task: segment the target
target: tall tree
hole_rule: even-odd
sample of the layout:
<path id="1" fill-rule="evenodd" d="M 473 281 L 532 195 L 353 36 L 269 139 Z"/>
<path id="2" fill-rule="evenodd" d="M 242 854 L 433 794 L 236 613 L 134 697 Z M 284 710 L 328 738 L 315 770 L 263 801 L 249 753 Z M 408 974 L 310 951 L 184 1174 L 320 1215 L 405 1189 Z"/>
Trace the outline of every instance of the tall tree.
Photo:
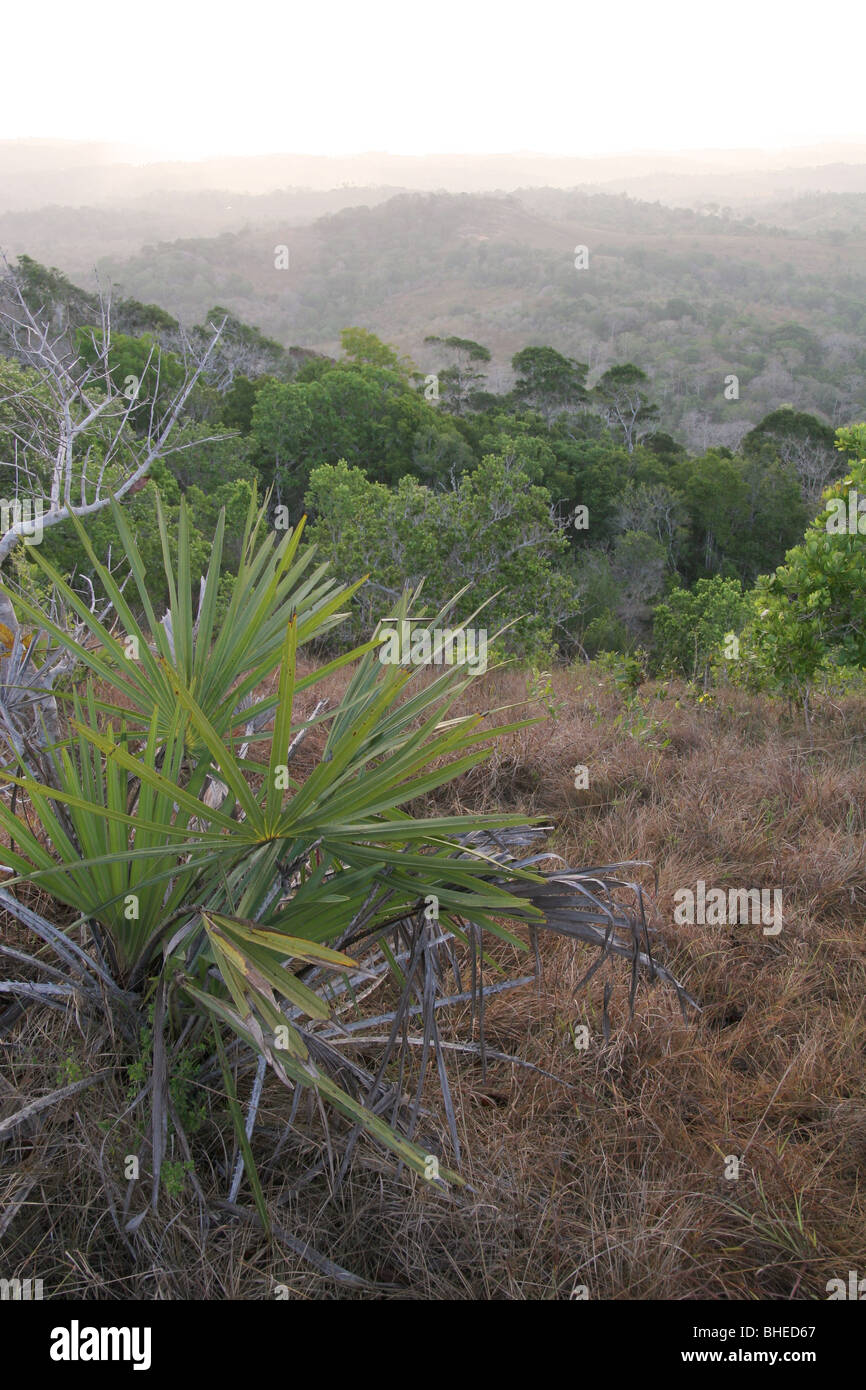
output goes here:
<path id="1" fill-rule="evenodd" d="M 464 339 L 453 335 L 443 339 L 434 335 L 429 335 L 423 340 L 428 344 L 439 344 L 448 349 L 451 357 L 451 364 L 438 372 L 440 396 L 448 410 L 457 415 L 462 415 L 472 404 L 473 398 L 477 396 L 485 379 L 485 374 L 478 370 L 478 364 L 491 362 L 491 353 L 486 347 L 472 340 Z"/>
<path id="2" fill-rule="evenodd" d="M 659 413 L 657 405 L 653 403 L 647 391 L 649 380 L 646 374 L 634 364 L 628 363 L 609 368 L 602 376 L 593 388 L 592 397 L 611 430 L 622 432 L 626 448 L 631 453 L 643 437 L 650 433 Z"/>
<path id="3" fill-rule="evenodd" d="M 771 445 L 782 462 L 793 465 L 800 482 L 804 499 L 810 505 L 817 504 L 828 481 L 844 472 L 845 460 L 840 457 L 833 429 L 812 414 L 795 410 L 789 406 L 783 406 L 767 415 L 743 440 L 743 452 L 754 455 L 765 445 Z"/>
<path id="4" fill-rule="evenodd" d="M 385 343 L 373 333 L 358 327 L 350 327 L 342 330 L 340 337 L 341 345 L 347 358 L 354 362 L 384 368 L 407 376 L 413 371 L 413 365 L 407 358 L 401 358 L 396 349 Z"/>
<path id="5" fill-rule="evenodd" d="M 866 669 L 866 515 L 858 509 L 866 494 L 866 424 L 837 431 L 838 449 L 853 456 L 846 476 L 825 491 L 823 509 L 808 528 L 802 543 L 791 549 L 773 575 L 760 577 L 753 593 L 755 616 L 747 637 L 747 664 L 763 683 L 800 697 L 809 724 L 809 690 L 818 668 L 845 666 Z"/>
<path id="6" fill-rule="evenodd" d="M 578 362 L 561 354 L 552 347 L 526 347 L 512 358 L 512 366 L 519 375 L 514 388 L 515 397 L 537 408 L 544 416 L 549 426 L 559 414 L 574 409 L 587 401 L 586 378 L 589 369 L 587 364 Z"/>

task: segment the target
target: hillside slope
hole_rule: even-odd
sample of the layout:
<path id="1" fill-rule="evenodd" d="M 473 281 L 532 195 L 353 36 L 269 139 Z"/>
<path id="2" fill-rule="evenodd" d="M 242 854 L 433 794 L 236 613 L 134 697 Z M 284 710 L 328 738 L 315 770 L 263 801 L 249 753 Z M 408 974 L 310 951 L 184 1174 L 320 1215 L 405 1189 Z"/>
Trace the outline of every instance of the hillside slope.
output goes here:
<path id="1" fill-rule="evenodd" d="M 276 220 L 215 237 L 157 243 L 131 258 L 101 264 L 128 295 L 159 302 L 188 322 L 219 301 L 281 341 L 335 352 L 342 327 L 359 323 L 411 355 L 424 371 L 442 365 L 424 344 L 425 336 L 456 334 L 486 343 L 495 358 L 488 378 L 494 390 L 508 386 L 510 356 L 529 343 L 546 343 L 600 371 L 616 361 L 634 360 L 650 373 L 667 428 L 680 430 L 694 447 L 737 442 L 746 428 L 783 402 L 820 413 L 835 425 L 866 413 L 863 373 L 866 362 L 866 232 L 817 230 L 808 234 L 616 196 L 547 189 L 495 196 L 402 194 L 374 207 L 354 207 L 297 228 Z M 289 269 L 275 269 L 275 246 L 289 247 Z M 739 377 L 739 400 L 725 399 L 727 375 Z M 589 269 L 575 269 L 576 245 L 589 248 Z"/>

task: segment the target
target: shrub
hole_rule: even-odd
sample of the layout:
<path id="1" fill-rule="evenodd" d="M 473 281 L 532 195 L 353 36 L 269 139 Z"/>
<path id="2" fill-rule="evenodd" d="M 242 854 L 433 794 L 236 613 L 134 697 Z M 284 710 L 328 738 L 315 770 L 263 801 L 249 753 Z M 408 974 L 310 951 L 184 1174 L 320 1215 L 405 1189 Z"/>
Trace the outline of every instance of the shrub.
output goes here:
<path id="1" fill-rule="evenodd" d="M 740 633 L 750 612 L 749 600 L 744 597 L 740 580 L 717 577 L 698 580 L 692 590 L 676 589 L 654 611 L 654 635 L 656 660 L 660 670 L 708 683 L 712 665 L 720 656 L 727 635 Z"/>

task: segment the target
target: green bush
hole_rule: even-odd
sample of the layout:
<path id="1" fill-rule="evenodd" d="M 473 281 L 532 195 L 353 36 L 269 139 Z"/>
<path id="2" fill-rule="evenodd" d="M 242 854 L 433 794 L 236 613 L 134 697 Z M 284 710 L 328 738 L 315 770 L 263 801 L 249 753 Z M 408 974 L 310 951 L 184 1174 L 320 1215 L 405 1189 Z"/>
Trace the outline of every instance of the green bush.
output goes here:
<path id="1" fill-rule="evenodd" d="M 745 625 L 750 612 L 749 599 L 744 597 L 740 580 L 717 577 L 698 580 L 692 590 L 674 589 L 663 602 L 655 607 L 653 633 L 657 668 L 664 673 L 675 673 L 707 684 L 714 663 L 724 659 L 724 650 L 729 634 L 737 635 Z M 729 644 L 734 652 L 737 646 Z"/>
<path id="2" fill-rule="evenodd" d="M 848 474 L 823 492 L 824 507 L 808 529 L 802 544 L 791 549 L 773 575 L 760 577 L 751 595 L 752 617 L 743 643 L 748 676 L 758 686 L 801 698 L 808 704 L 808 690 L 820 673 L 836 667 L 866 669 L 866 513 L 855 514 L 855 530 L 848 529 L 849 511 L 855 499 L 866 499 L 866 424 L 837 431 L 837 447 L 852 454 Z"/>

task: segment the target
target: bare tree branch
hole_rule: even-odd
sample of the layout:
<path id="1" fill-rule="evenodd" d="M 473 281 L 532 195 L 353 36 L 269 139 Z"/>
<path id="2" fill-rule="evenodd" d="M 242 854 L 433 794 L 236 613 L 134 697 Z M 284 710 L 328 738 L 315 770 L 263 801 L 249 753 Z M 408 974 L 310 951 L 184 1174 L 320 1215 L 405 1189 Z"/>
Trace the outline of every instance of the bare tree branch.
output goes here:
<path id="1" fill-rule="evenodd" d="M 0 470 L 10 469 L 14 488 L 5 508 L 0 505 L 0 566 L 33 529 L 32 506 L 37 506 L 41 528 L 59 524 L 72 516 L 87 517 L 107 508 L 113 495 L 118 501 L 136 491 L 157 461 L 175 452 L 169 440 L 197 383 L 211 362 L 225 324 L 218 325 L 200 353 L 194 353 L 188 340 L 184 341 L 185 372 L 182 382 L 164 406 L 159 399 L 163 376 L 160 351 L 155 346 L 147 357 L 143 377 L 149 373 L 153 387 L 149 402 L 139 400 L 136 390 L 125 395 L 115 384 L 109 371 L 112 337 L 110 296 L 99 292 L 99 323 L 89 335 L 95 360 L 88 362 L 81 355 L 75 335 L 52 323 L 52 313 L 43 306 L 34 312 L 23 292 L 21 278 L 2 256 L 5 273 L 0 282 L 0 331 L 10 344 L 13 356 L 35 374 L 31 384 L 0 400 L 0 405 L 13 406 L 13 424 L 0 424 Z M 3 437 L 11 442 L 11 462 L 3 459 Z M 144 432 L 136 435 L 129 426 L 146 421 Z"/>

